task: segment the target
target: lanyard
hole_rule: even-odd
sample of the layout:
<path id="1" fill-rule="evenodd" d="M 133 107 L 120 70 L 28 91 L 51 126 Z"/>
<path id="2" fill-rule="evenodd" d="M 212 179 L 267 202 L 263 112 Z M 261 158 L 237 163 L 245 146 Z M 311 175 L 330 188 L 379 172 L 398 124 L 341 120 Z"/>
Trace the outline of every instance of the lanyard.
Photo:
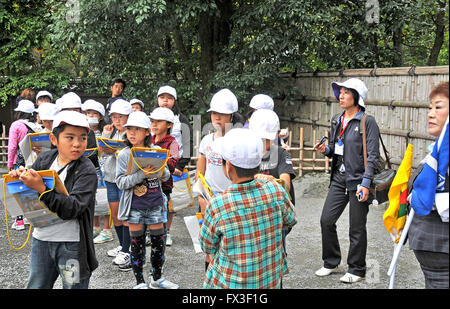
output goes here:
<path id="1" fill-rule="evenodd" d="M 342 136 L 346 129 L 349 124 L 350 120 L 349 120 L 344 128 L 343 127 L 344 122 L 346 113 L 344 113 L 342 119 L 340 129 L 340 133 L 338 137 L 339 140 L 343 139 L 342 138 Z M 359 113 L 359 108 L 358 111 Z"/>

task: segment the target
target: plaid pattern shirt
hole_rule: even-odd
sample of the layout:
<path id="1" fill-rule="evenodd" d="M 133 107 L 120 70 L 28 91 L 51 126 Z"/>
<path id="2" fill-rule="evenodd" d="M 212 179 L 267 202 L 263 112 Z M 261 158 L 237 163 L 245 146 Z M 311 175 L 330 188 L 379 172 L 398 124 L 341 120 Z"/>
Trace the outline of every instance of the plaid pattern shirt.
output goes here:
<path id="1" fill-rule="evenodd" d="M 200 242 L 201 247 L 204 252 L 213 256 L 207 271 L 204 280 L 204 288 L 242 288 L 246 289 L 265 288 L 280 288 L 281 278 L 288 270 L 282 242 L 282 227 L 291 227 L 296 224 L 294 208 L 285 190 L 274 181 L 255 180 L 247 183 L 231 185 L 224 193 L 213 198 L 206 208 L 204 221 L 201 229 Z"/>

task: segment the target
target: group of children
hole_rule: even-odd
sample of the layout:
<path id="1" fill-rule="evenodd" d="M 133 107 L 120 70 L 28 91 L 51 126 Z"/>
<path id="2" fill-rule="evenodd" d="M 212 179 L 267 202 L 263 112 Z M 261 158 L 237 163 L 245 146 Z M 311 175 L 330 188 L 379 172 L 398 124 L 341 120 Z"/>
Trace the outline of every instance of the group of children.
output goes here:
<path id="1" fill-rule="evenodd" d="M 73 92 L 66 93 L 56 103 L 42 102 L 37 109 L 41 130 L 51 131 L 51 141 L 56 149 L 41 153 L 31 167 L 11 158 L 10 174 L 20 178 L 26 186 L 38 191 L 47 207 L 63 219 L 63 223 L 34 230 L 28 288 L 52 287 L 58 275 L 62 277 L 64 288 L 87 288 L 91 272 L 98 266 L 93 244 L 112 241 L 111 219 L 120 245 L 107 253 L 122 272 L 132 270 L 136 279 L 135 289 L 157 288 L 172 289 L 179 287 L 162 276 L 166 246 L 172 243 L 169 231 L 173 216 L 170 199 L 173 186 L 172 175 L 180 175 L 189 161 L 189 153 L 193 134 L 187 118 L 178 111 L 176 89 L 165 85 L 159 89 L 153 111 L 148 116 L 143 110 L 144 104 L 138 99 L 127 101 L 119 94 L 105 109 L 101 103 L 91 100 L 84 102 Z M 255 96 L 250 104 L 251 109 L 245 127 L 237 136 L 246 136 L 244 145 L 238 138 L 228 138 L 226 146 L 219 147 L 229 133 L 244 125 L 245 120 L 238 112 L 238 100 L 230 90 L 224 88 L 212 97 L 209 111 L 214 132 L 203 137 L 200 144 L 196 178 L 202 174 L 217 196 L 208 202 L 199 197 L 199 208 L 205 219 L 199 240 L 206 255 L 205 287 L 280 287 L 282 274 L 287 271 L 284 240 L 289 230 L 295 223 L 293 180 L 295 175 L 289 153 L 281 147 L 279 118 L 273 110 L 273 100 L 265 95 Z M 230 233 L 228 246 L 221 247 L 220 237 L 232 230 L 233 220 L 220 236 L 214 226 L 219 219 L 210 206 L 218 204 L 219 197 L 241 193 L 235 186 L 250 184 L 246 191 L 253 192 L 259 197 L 252 199 L 253 207 L 239 209 L 239 204 L 235 205 L 246 227 L 252 229 L 263 221 L 265 228 L 256 233 L 244 233 L 238 240 Z M 134 173 L 128 173 L 131 147 L 165 148 L 171 152 L 162 174 L 152 166 L 146 166 Z M 36 172 L 44 169 L 56 169 L 68 189 L 69 196 L 47 189 Z M 105 181 L 109 213 L 104 219 L 104 228 L 100 229 L 101 219 L 96 215 L 97 186 L 99 177 Z M 125 141 L 126 148 L 119 150 L 98 146 L 98 155 L 84 156 L 85 150 L 97 147 L 96 137 Z M 231 243 L 241 247 L 244 242 L 257 252 L 230 262 Z M 255 253 L 264 260 L 270 256 L 270 271 L 261 263 L 258 275 L 264 279 L 253 280 Z M 147 244 L 151 246 L 150 260 L 152 269 L 150 284 L 146 283 L 143 272 Z M 46 254 L 50 255 L 58 267 L 41 269 L 37 266 L 48 260 Z M 22 100 L 16 110 L 20 112 L 32 111 L 30 101 Z M 66 239 L 55 237 L 54 229 L 65 230 Z M 77 268 L 67 263 L 68 258 L 78 260 Z M 270 239 L 254 236 L 267 232 Z M 17 119 L 26 126 L 31 120 Z M 275 180 L 279 179 L 284 182 L 284 190 Z M 230 157 L 225 149 L 236 149 Z M 74 246 L 70 256 L 66 244 Z M 238 277 L 245 272 L 248 282 Z M 237 216 L 232 210 L 223 216 Z M 222 272 L 233 264 L 231 273 Z M 191 140 L 184 140 L 187 129 Z M 29 110 L 22 110 L 24 105 L 30 105 Z M 126 87 L 122 81 L 122 90 Z"/>

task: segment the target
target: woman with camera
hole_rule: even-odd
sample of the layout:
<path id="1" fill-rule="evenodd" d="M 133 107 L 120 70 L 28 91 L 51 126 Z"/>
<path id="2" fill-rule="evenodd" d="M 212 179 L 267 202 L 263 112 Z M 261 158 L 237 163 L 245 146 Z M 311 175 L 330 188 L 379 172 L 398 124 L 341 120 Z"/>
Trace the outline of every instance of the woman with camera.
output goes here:
<path id="1" fill-rule="evenodd" d="M 352 78 L 342 83 L 333 82 L 332 86 L 335 96 L 343 110 L 340 114 L 334 116 L 331 121 L 331 131 L 329 145 L 317 143 L 314 148 L 326 156 L 332 158 L 331 177 L 328 194 L 323 208 L 320 221 L 322 234 L 322 251 L 323 267 L 315 272 L 317 276 L 327 276 L 342 269 L 340 248 L 336 228 L 336 223 L 348 203 L 349 205 L 349 229 L 350 245 L 347 260 L 348 268 L 347 272 L 340 280 L 346 283 L 352 283 L 364 279 L 366 270 L 366 257 L 367 243 L 366 222 L 370 204 L 369 189 L 374 176 L 379 156 L 379 128 L 374 118 L 370 116 L 366 117 L 367 166 L 364 165 L 363 140 L 360 126 L 362 117 L 365 111 L 364 99 L 368 90 L 364 83 L 356 78 Z"/>

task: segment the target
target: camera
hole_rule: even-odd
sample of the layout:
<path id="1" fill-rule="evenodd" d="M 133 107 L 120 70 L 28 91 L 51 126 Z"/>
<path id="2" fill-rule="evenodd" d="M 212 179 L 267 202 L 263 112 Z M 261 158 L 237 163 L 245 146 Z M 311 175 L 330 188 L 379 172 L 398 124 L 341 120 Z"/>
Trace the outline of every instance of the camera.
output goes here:
<path id="1" fill-rule="evenodd" d="M 329 139 L 325 136 L 323 136 L 317 145 L 317 147 L 321 145 L 327 141 Z"/>
<path id="2" fill-rule="evenodd" d="M 362 191 L 358 193 L 357 196 L 357 200 L 360 201 L 363 199 L 363 193 Z M 357 191 L 362 187 L 361 185 L 357 185 Z"/>

